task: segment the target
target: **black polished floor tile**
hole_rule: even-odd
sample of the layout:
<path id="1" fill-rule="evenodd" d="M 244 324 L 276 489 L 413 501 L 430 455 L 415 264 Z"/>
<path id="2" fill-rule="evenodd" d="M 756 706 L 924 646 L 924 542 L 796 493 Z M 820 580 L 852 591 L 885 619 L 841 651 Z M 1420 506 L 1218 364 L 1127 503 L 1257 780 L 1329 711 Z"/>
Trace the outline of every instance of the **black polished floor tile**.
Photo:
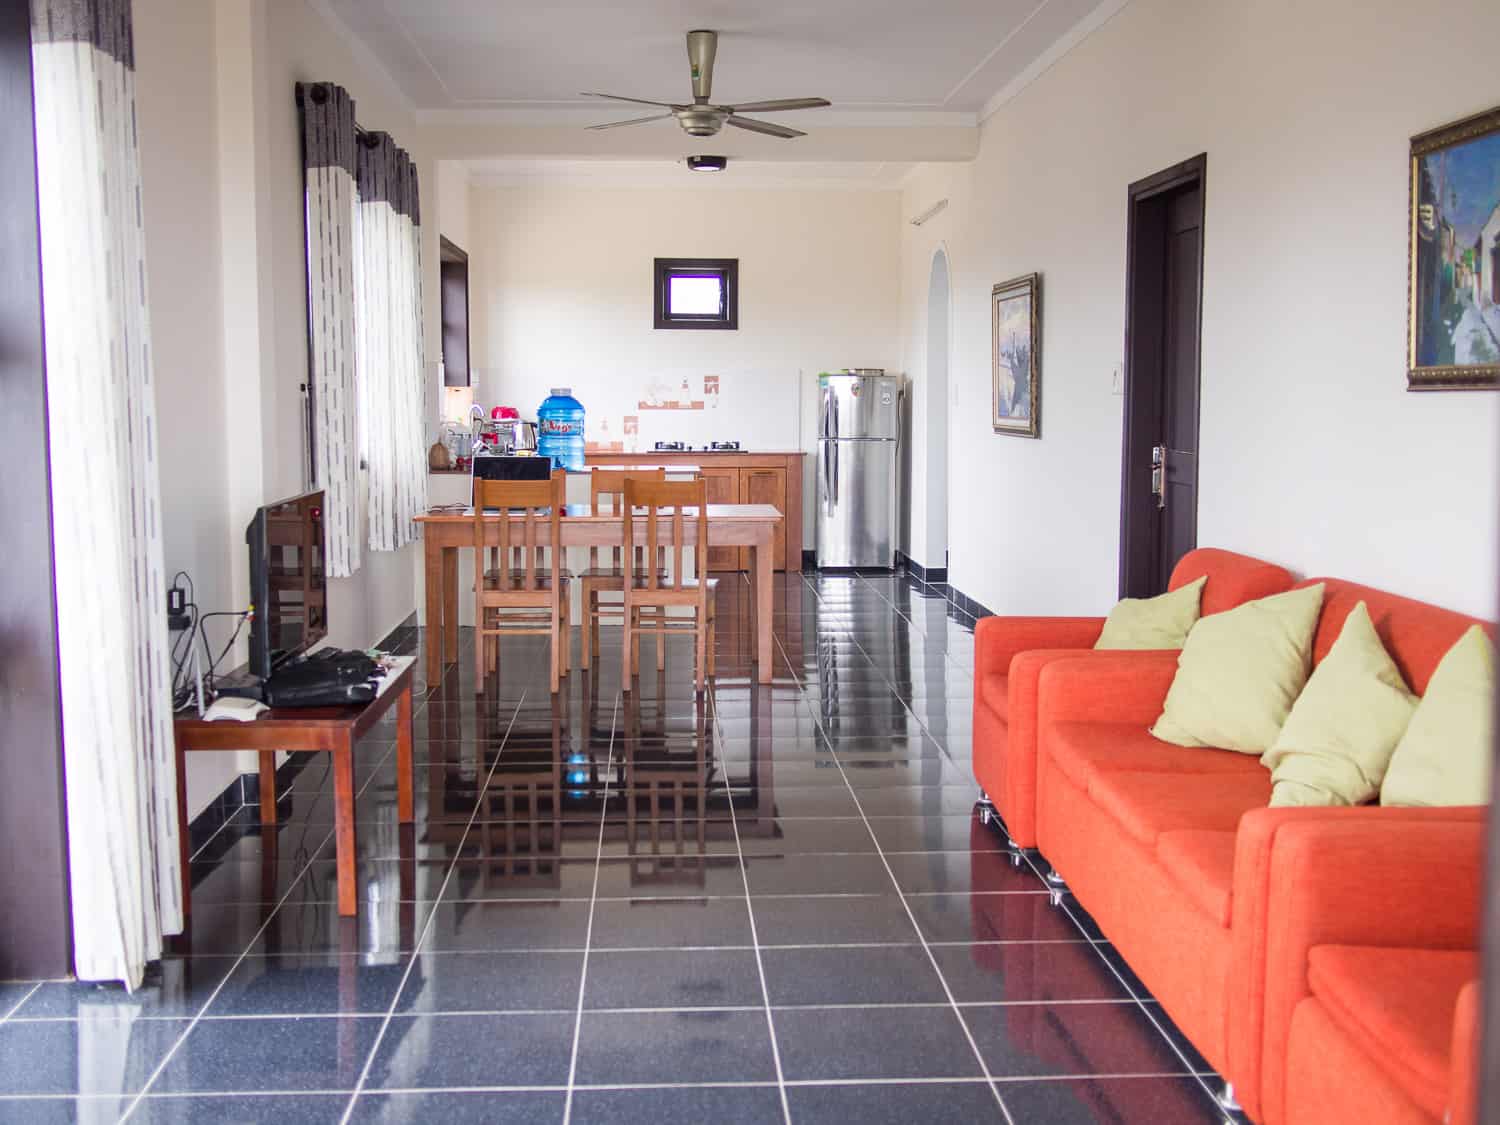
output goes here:
<path id="1" fill-rule="evenodd" d="M 1014 942 L 951 946 L 932 946 L 932 952 L 956 1001 L 967 1002 L 1130 1001 L 1134 999 L 1100 958 L 1096 947 L 1083 943 Z"/>
<path id="2" fill-rule="evenodd" d="M 1003 1113 L 990 1083 L 983 1081 L 958 1083 L 798 1086 L 787 1089 L 793 1122 L 804 1125 L 900 1125 L 918 1122 L 962 1122 L 966 1125 L 1012 1125 Z M 1052 1117 L 1015 1117 L 1013 1125 L 1051 1125 Z"/>
<path id="3" fill-rule="evenodd" d="M 764 999 L 754 950 L 725 950 L 612 951 L 596 950 L 590 955 L 583 1003 L 586 1009 L 739 1007 L 763 1005 Z"/>
<path id="4" fill-rule="evenodd" d="M 659 898 L 744 896 L 744 883 L 738 855 L 665 854 L 637 854 L 631 858 L 598 863 L 597 895 L 600 899 L 623 898 Z M 732 838 L 726 846 L 733 850 Z"/>
<path id="5" fill-rule="evenodd" d="M 857 817 L 820 819 L 783 817 L 767 820 L 763 834 L 755 826 L 755 822 L 742 817 L 739 824 L 741 852 L 748 857 L 763 855 L 798 855 L 808 853 L 872 853 L 877 850 L 875 842 L 862 818 Z"/>
<path id="6" fill-rule="evenodd" d="M 925 938 L 930 942 L 1040 941 L 1082 941 L 1083 937 L 1063 913 L 1051 905 L 1046 895 L 1002 894 L 942 894 L 912 895 L 907 901 Z"/>
<path id="7" fill-rule="evenodd" d="M 370 1088 L 419 1088 L 558 1085 L 567 1083 L 575 1019 L 574 1013 L 530 1015 L 399 1015 L 392 1018 L 372 1063 L 368 1081 Z"/>
<path id="8" fill-rule="evenodd" d="M 719 1125 L 774 1125 L 784 1120 L 779 1091 L 773 1086 L 735 1087 L 710 1087 L 700 1086 L 626 1090 L 577 1090 L 574 1095 L 571 1121 L 577 1125 L 616 1125 L 623 1122 L 650 1122 L 654 1125 L 703 1125 L 706 1121 Z"/>
<path id="9" fill-rule="evenodd" d="M 665 1083 L 696 1083 L 730 1081 L 764 1082 L 776 1080 L 776 1073 L 765 1011 L 719 1011 L 706 1010 L 662 1013 L 612 1012 L 584 1012 L 578 1046 L 577 1082 L 583 1085 Z"/>
<path id="10" fill-rule="evenodd" d="M 334 1017 L 207 1019 L 198 1022 L 173 1054 L 151 1088 L 152 1093 L 204 1092 L 248 1092 L 265 1089 L 269 1083 L 284 1091 L 328 1091 L 353 1090 L 382 1022 L 379 1016 L 332 1016 Z"/>
<path id="11" fill-rule="evenodd" d="M 824 945 L 838 943 L 913 943 L 920 940 L 901 899 L 894 895 L 852 897 L 760 898 L 754 902 L 756 926 L 761 945 Z"/>
<path id="12" fill-rule="evenodd" d="M 975 818 L 967 815 L 873 816 L 869 822 L 882 850 L 888 853 L 905 852 L 956 851 L 970 854 L 1008 850 L 1004 838 L 980 826 Z"/>
<path id="13" fill-rule="evenodd" d="M 407 967 L 409 954 L 348 955 L 291 953 L 282 955 L 250 956 L 241 959 L 204 1013 L 212 1017 L 260 1015 L 290 1016 L 333 1013 L 383 1013 L 388 1010 Z"/>
<path id="14" fill-rule="evenodd" d="M 423 944 L 423 950 L 461 951 L 583 948 L 588 930 L 589 902 L 536 900 L 532 901 L 477 901 L 441 902 L 434 909 Z"/>
<path id="15" fill-rule="evenodd" d="M 859 805 L 865 815 L 872 818 L 883 816 L 915 816 L 964 814 L 972 809 L 979 795 L 977 783 L 877 788 L 861 788 L 858 793 Z"/>
<path id="16" fill-rule="evenodd" d="M 1201 1086 L 1192 1078 L 1072 1078 L 1041 1082 L 999 1082 L 1000 1093 L 1015 1122 L 1046 1122 L 1050 1125 L 1156 1125 L 1169 1122 L 1173 1125 L 1220 1125 L 1225 1119 Z"/>
<path id="17" fill-rule="evenodd" d="M 400 994 L 397 1011 L 405 1013 L 552 1010 L 564 1011 L 576 1008 L 584 956 L 582 952 L 551 952 L 540 950 L 523 953 L 438 952 L 425 950 L 417 956 Z"/>
<path id="18" fill-rule="evenodd" d="M 1171 1075 L 1187 1073 L 1187 1068 L 1138 1005 L 1126 1003 L 1063 1003 L 1034 1005 L 1028 1004 L 962 1008 L 963 1016 L 995 1078 L 1036 1077 L 1054 1075 Z"/>
<path id="19" fill-rule="evenodd" d="M 826 1009 L 779 1009 L 774 1014 L 783 1070 L 788 1080 L 803 1080 L 978 1077 L 983 1073 L 953 1009 L 945 1004 L 926 1007 L 905 1007 Z"/>
<path id="20" fill-rule="evenodd" d="M 1012 853 L 953 851 L 918 853 L 890 853 L 885 857 L 900 889 L 907 894 L 954 893 L 1044 893 L 1044 884 L 1028 866 L 1012 864 Z"/>
<path id="21" fill-rule="evenodd" d="M 716 899 L 602 901 L 595 903 L 591 946 L 595 949 L 670 949 L 690 947 L 752 946 L 749 912 L 744 899 Z"/>
<path id="22" fill-rule="evenodd" d="M 778 1006 L 899 1003 L 947 1003 L 941 982 L 924 947 L 915 945 L 856 948 L 842 947 L 807 949 L 764 949 L 761 954 L 771 1003 Z"/>
<path id="23" fill-rule="evenodd" d="M 566 1094 L 561 1092 L 478 1092 L 446 1091 L 442 1092 L 362 1093 L 356 1102 L 349 1120 L 352 1125 L 428 1125 L 434 1121 L 446 1125 L 553 1125 L 563 1120 Z"/>
<path id="24" fill-rule="evenodd" d="M 238 1093 L 223 1095 L 149 1095 L 142 1099 L 127 1120 L 152 1125 L 190 1125 L 210 1120 L 218 1125 L 338 1125 L 350 1098 L 343 1094 L 269 1094 L 261 1095 Z"/>
<path id="25" fill-rule="evenodd" d="M 186 1020 L 138 1018 L 127 1002 L 111 1010 L 94 1009 L 83 1019 L 61 1022 L 24 1022 L 13 1019 L 0 1025 L 0 1086 L 0 1094 L 61 1094 L 114 1095 L 138 1093 L 188 1025 Z"/>
<path id="26" fill-rule="evenodd" d="M 134 993 L 127 994 L 122 985 L 113 982 L 99 983 L 70 981 L 46 982 L 35 988 L 13 1014 L 18 1019 L 60 1018 L 85 1018 L 95 1012 L 109 1014 L 123 1009 L 147 1016 L 194 1016 L 200 1011 L 234 966 L 235 956 L 212 957 L 170 958 L 148 965 L 144 981 Z"/>
<path id="27" fill-rule="evenodd" d="M 880 856 L 869 854 L 797 854 L 799 855 L 751 857 L 744 862 L 751 895 L 881 894 L 894 892 L 894 884 Z"/>

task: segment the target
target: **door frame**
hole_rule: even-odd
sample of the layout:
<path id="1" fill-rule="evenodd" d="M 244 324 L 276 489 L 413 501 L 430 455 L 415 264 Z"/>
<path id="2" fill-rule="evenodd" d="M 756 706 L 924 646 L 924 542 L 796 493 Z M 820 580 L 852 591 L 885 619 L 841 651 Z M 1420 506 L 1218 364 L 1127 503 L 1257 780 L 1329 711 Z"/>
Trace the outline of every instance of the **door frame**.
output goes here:
<path id="1" fill-rule="evenodd" d="M 444 236 L 440 234 L 439 287 L 439 346 L 441 351 L 447 321 L 442 314 L 446 301 L 443 286 L 445 266 L 461 266 L 464 279 L 465 370 L 461 381 L 449 371 L 447 363 L 444 363 L 443 386 L 469 386 L 473 385 L 472 337 L 469 258 L 468 253 Z"/>
<path id="2" fill-rule="evenodd" d="M 1199 194 L 1199 262 L 1198 343 L 1199 415 L 1201 420 L 1201 365 L 1207 154 L 1203 153 L 1128 185 L 1124 362 L 1123 381 L 1124 392 L 1121 483 L 1119 570 L 1119 595 L 1125 597 L 1154 595 L 1154 561 L 1155 517 L 1150 507 L 1151 446 L 1157 442 L 1162 388 L 1161 286 L 1150 292 L 1144 281 L 1148 269 L 1159 283 L 1165 264 L 1159 257 L 1149 257 L 1149 244 L 1143 245 L 1142 227 L 1148 221 L 1147 206 L 1166 194 L 1196 184 Z M 1134 495 L 1132 485 L 1143 478 L 1148 484 Z"/>

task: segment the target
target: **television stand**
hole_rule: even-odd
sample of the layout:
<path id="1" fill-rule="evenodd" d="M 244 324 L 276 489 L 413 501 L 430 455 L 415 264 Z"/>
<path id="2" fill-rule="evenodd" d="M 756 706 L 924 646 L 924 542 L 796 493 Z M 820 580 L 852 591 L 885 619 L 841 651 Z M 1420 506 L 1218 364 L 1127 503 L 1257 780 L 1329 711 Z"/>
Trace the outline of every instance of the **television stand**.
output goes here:
<path id="1" fill-rule="evenodd" d="M 208 722 L 191 713 L 176 717 L 175 724 L 183 909 L 185 918 L 191 914 L 190 844 L 187 823 L 185 764 L 188 751 L 259 752 L 260 793 L 259 804 L 262 829 L 273 828 L 277 822 L 275 767 L 276 751 L 329 753 L 332 757 L 335 788 L 335 826 L 339 915 L 350 916 L 357 914 L 354 752 L 357 741 L 396 703 L 397 711 L 398 820 L 402 825 L 414 822 L 413 777 L 413 723 L 412 686 L 415 657 L 400 657 L 381 681 L 377 697 L 366 703 L 336 706 L 271 709 L 250 722 L 222 721 Z"/>

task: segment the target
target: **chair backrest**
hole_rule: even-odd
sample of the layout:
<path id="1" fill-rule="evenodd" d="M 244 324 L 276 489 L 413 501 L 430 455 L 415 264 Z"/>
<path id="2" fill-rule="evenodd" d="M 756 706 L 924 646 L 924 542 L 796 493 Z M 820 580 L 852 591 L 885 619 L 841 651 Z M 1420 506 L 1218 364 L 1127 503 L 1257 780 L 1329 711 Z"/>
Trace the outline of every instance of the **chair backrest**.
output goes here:
<path id="1" fill-rule="evenodd" d="M 1207 577 L 1201 597 L 1200 609 L 1202 616 L 1235 608 L 1243 603 L 1284 592 L 1291 588 L 1295 580 L 1291 573 L 1278 565 L 1249 556 L 1217 548 L 1197 548 L 1184 555 L 1174 569 L 1169 582 L 1169 590 L 1175 590 L 1202 577 Z"/>
<path id="2" fill-rule="evenodd" d="M 547 481 L 474 480 L 474 507 L 473 524 L 476 568 L 482 571 L 488 528 L 497 527 L 502 586 L 509 590 L 540 590 L 543 577 L 550 577 L 553 591 L 559 588 L 562 557 L 561 540 L 561 520 L 565 497 L 566 475 L 565 470 L 555 470 Z M 521 527 L 513 527 L 512 520 L 517 513 L 521 516 Z M 484 583 L 477 580 L 476 589 L 483 595 Z M 499 509 L 488 514 L 485 509 Z"/>
<path id="3" fill-rule="evenodd" d="M 656 566 L 647 568 L 644 583 L 625 582 L 627 589 L 680 589 L 692 580 L 702 592 L 706 588 L 708 531 L 706 482 L 700 478 L 692 481 L 650 482 L 627 479 L 623 489 L 622 538 L 628 556 L 633 557 L 633 548 L 639 543 L 646 547 L 648 558 L 657 559 L 670 548 L 671 554 L 670 578 L 663 580 Z M 689 522 L 697 524 L 691 576 L 684 566 L 685 530 Z M 643 541 L 636 536 L 635 520 L 639 514 L 645 517 L 645 533 Z"/>
<path id="4" fill-rule="evenodd" d="M 623 509 L 623 493 L 625 481 L 631 479 L 652 482 L 661 482 L 665 480 L 666 468 L 659 467 L 654 469 L 642 468 L 602 469 L 595 468 L 590 474 L 590 490 L 591 510 L 595 515 L 610 514 L 618 517 Z M 611 566 L 621 567 L 623 547 L 618 545 L 611 549 Z M 595 546 L 589 549 L 589 567 L 599 567 L 600 548 Z M 641 551 L 636 551 L 636 565 L 643 565 Z"/>

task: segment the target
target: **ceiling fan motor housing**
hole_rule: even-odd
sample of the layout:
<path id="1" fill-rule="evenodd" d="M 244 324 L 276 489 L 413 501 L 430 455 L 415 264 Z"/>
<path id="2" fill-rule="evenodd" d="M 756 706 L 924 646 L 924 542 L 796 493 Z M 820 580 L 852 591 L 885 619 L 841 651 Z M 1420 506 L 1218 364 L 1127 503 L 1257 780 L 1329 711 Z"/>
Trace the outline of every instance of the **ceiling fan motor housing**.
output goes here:
<path id="1" fill-rule="evenodd" d="M 721 129 L 724 121 L 728 114 L 719 109 L 693 106 L 676 112 L 677 119 L 682 127 L 689 135 L 703 137 L 716 135 Z"/>

